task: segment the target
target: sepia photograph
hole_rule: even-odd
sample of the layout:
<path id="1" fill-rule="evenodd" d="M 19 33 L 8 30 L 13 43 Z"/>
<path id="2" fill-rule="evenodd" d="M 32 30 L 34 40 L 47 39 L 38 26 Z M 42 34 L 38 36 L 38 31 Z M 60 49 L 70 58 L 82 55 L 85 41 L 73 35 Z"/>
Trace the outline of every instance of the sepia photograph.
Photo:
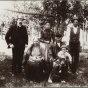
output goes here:
<path id="1" fill-rule="evenodd" d="M 4 0 L 0 1 L 0 88 L 17 88 L 44 87 L 88 87 L 88 34 L 88 0 L 15 0 L 9 1 L 11 0 L 3 1 Z"/>

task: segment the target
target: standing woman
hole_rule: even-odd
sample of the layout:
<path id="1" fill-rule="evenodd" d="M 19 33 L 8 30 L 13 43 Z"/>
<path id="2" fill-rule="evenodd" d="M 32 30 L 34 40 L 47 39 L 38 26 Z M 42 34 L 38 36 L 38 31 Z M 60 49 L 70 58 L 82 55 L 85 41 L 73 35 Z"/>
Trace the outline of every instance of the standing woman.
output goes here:
<path id="1" fill-rule="evenodd" d="M 50 23 L 46 23 L 44 26 L 44 30 L 41 32 L 40 45 L 44 48 L 45 52 L 45 55 L 44 53 L 46 61 L 48 61 L 47 57 L 49 48 L 51 44 L 51 42 L 53 38 L 51 37 L 53 37 L 53 33 L 51 29 L 50 28 Z"/>
<path id="2" fill-rule="evenodd" d="M 79 18 L 75 16 L 74 18 L 73 16 L 72 22 L 72 26 L 71 27 L 67 27 L 67 43 L 65 43 L 69 46 L 69 50 L 72 57 L 72 63 L 71 70 L 72 68 L 72 73 L 76 74 L 78 72 L 76 72 L 78 67 L 79 61 L 79 53 L 81 48 L 82 50 L 83 42 L 83 34 L 82 30 L 79 25 Z"/>

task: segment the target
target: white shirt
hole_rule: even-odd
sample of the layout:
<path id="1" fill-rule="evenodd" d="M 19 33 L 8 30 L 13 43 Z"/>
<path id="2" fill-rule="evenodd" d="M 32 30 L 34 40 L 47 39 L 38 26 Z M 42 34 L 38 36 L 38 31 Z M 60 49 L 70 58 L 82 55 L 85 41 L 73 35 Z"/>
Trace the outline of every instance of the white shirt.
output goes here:
<path id="1" fill-rule="evenodd" d="M 66 37 L 66 45 L 69 45 L 70 35 L 71 25 L 70 27 L 68 26 L 67 25 Z M 83 32 L 81 28 L 80 30 L 80 34 L 79 38 L 80 42 L 80 45 L 83 46 Z M 72 26 L 74 30 L 75 35 L 77 32 L 78 27 L 74 27 L 72 24 Z"/>
<path id="2" fill-rule="evenodd" d="M 77 31 L 78 27 L 74 27 L 74 30 L 73 30 L 76 35 Z"/>
<path id="3" fill-rule="evenodd" d="M 85 24 L 85 28 L 88 28 L 88 20 L 86 19 L 84 20 L 86 20 Z"/>
<path id="4" fill-rule="evenodd" d="M 72 61 L 72 59 L 71 55 L 67 52 L 63 53 L 65 52 L 61 51 L 57 54 L 58 56 L 58 57 L 62 58 L 67 56 L 68 57 L 70 62 Z"/>

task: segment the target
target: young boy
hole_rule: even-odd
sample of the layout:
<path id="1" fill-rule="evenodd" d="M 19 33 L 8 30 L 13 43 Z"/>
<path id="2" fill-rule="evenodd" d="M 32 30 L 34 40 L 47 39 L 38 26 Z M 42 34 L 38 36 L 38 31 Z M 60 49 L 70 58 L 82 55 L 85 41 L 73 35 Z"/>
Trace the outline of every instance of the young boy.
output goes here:
<path id="1" fill-rule="evenodd" d="M 62 45 L 61 47 L 61 51 L 59 53 L 58 51 L 57 57 L 58 57 L 56 61 L 54 62 L 53 63 L 53 68 L 49 77 L 48 82 L 51 83 L 52 83 L 53 79 L 55 76 L 57 72 L 57 71 L 59 67 L 59 72 L 61 75 L 60 74 L 61 78 L 61 82 L 66 83 L 65 80 L 68 70 L 68 67 L 69 63 L 72 64 L 72 58 L 70 54 L 69 54 L 67 50 L 66 45 Z"/>

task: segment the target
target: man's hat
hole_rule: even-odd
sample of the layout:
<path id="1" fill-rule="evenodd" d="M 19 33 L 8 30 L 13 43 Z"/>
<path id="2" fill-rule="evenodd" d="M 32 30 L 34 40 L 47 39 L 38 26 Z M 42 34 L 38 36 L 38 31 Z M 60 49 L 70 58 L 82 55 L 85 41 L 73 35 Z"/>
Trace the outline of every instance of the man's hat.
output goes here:
<path id="1" fill-rule="evenodd" d="M 74 20 L 78 20 L 79 22 L 79 19 L 75 14 L 71 21 L 73 22 Z"/>
<path id="2" fill-rule="evenodd" d="M 64 44 L 60 47 L 62 48 L 66 48 L 67 50 L 67 46 Z"/>
<path id="3" fill-rule="evenodd" d="M 58 33 L 57 34 L 56 32 L 55 37 L 62 37 L 62 34 Z"/>
<path id="4" fill-rule="evenodd" d="M 17 17 L 17 21 L 18 19 L 25 20 L 24 17 L 25 16 L 20 15 Z"/>

